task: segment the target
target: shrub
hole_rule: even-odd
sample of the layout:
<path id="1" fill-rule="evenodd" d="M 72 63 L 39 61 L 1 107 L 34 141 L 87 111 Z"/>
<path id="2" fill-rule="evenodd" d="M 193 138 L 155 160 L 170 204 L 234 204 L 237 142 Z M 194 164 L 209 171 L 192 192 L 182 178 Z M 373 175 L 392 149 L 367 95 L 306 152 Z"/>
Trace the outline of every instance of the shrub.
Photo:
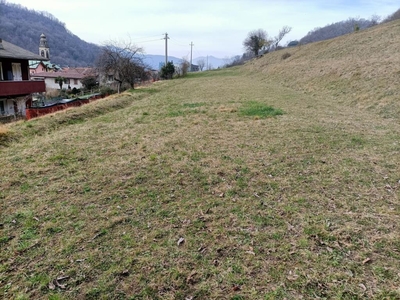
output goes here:
<path id="1" fill-rule="evenodd" d="M 160 77 L 163 79 L 172 79 L 172 77 L 175 72 L 175 67 L 173 63 L 174 62 L 167 62 L 167 65 L 164 65 L 161 69 Z"/>
<path id="2" fill-rule="evenodd" d="M 102 86 L 100 89 L 100 93 L 103 95 L 110 95 L 115 93 L 117 92 L 113 89 L 107 86 Z"/>
<path id="3" fill-rule="evenodd" d="M 281 57 L 282 60 L 284 60 L 290 57 L 292 55 L 288 52 L 284 53 Z"/>

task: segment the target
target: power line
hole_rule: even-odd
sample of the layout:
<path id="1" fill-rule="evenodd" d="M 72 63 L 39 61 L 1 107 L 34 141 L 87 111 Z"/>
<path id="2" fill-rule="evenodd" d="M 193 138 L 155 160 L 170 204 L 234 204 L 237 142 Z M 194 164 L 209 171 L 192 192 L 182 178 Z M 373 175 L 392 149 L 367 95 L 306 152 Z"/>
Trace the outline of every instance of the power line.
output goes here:
<path id="1" fill-rule="evenodd" d="M 159 38 L 159 39 L 150 40 L 137 42 L 135 43 L 145 43 L 158 41 L 163 40 L 163 38 Z"/>
<path id="2" fill-rule="evenodd" d="M 171 41 L 175 42 L 173 43 L 183 47 L 187 47 L 187 45 L 182 43 L 181 45 L 181 41 L 177 42 L 178 40 L 175 38 L 171 39 Z"/>

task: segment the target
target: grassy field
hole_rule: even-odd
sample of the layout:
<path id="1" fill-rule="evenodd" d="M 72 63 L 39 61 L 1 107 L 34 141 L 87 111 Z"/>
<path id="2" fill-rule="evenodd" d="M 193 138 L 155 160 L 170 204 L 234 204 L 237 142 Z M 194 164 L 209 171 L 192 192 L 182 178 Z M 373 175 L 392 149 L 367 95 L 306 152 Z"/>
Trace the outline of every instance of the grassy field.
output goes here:
<path id="1" fill-rule="evenodd" d="M 399 97 L 400 59 L 399 55 L 400 23 L 395 22 L 333 40 L 290 49 L 290 58 L 280 59 L 285 50 L 269 54 L 242 67 L 193 74 L 186 78 L 156 84 L 38 119 L 14 124 L 0 130 L 0 210 L 0 296 L 6 299 L 381 299 L 400 299 L 400 109 Z"/>

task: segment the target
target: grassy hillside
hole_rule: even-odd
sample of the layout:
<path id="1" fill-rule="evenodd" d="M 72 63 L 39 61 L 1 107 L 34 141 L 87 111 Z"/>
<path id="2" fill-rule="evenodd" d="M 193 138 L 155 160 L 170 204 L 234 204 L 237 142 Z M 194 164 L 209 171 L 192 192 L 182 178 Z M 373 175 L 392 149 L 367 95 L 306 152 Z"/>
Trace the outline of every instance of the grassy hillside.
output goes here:
<path id="1" fill-rule="evenodd" d="M 290 50 L 292 56 L 281 61 L 282 52 L 271 53 L 242 67 L 195 74 L 183 79 L 165 82 L 28 122 L 17 123 L 2 131 L 0 182 L 0 295 L 7 299 L 394 299 L 400 298 L 400 209 L 399 200 L 400 178 L 400 134 L 398 92 L 399 64 L 398 40 L 400 23 L 396 22 L 333 40 Z"/>
<path id="2" fill-rule="evenodd" d="M 253 61 L 246 69 L 253 71 L 261 71 L 265 80 L 273 80 L 273 82 L 280 82 L 282 86 L 292 88 L 307 95 L 328 97 L 331 102 L 342 102 L 342 105 L 369 109 L 380 114 L 384 117 L 398 119 L 400 115 L 400 107 L 399 103 L 400 93 L 400 22 L 396 21 L 334 39 L 282 50 L 269 54 L 267 58 Z M 282 60 L 282 56 L 285 52 L 291 54 L 289 58 Z"/>

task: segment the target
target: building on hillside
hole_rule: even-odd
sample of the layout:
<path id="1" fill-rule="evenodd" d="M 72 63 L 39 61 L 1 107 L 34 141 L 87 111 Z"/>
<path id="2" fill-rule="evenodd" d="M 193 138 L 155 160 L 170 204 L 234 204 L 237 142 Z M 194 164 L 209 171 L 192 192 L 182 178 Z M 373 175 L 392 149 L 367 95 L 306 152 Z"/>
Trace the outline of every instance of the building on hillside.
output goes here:
<path id="1" fill-rule="evenodd" d="M 56 72 L 62 69 L 61 68 L 59 65 L 53 64 L 49 61 L 43 61 L 31 60 L 30 62 L 29 60 L 29 65 L 30 73 L 33 74 L 41 72 Z"/>
<path id="2" fill-rule="evenodd" d="M 191 64 L 191 68 L 190 71 L 193 72 L 199 72 L 200 70 L 200 69 L 199 65 L 197 65 Z"/>
<path id="3" fill-rule="evenodd" d="M 26 107 L 32 101 L 32 94 L 45 92 L 45 85 L 44 81 L 34 81 L 30 80 L 29 64 L 29 60 L 47 60 L 47 59 L 15 45 L 0 39 L 0 116 L 24 116 Z"/>
<path id="4" fill-rule="evenodd" d="M 44 80 L 46 87 L 46 91 L 49 92 L 53 90 L 59 90 L 60 86 L 59 82 L 60 78 L 64 78 L 63 79 L 62 89 L 81 89 L 83 86 L 81 81 L 84 77 L 88 76 L 92 76 L 94 72 L 92 68 L 64 68 L 59 71 L 55 72 L 40 72 L 32 74 L 32 78 L 35 80 Z"/>

